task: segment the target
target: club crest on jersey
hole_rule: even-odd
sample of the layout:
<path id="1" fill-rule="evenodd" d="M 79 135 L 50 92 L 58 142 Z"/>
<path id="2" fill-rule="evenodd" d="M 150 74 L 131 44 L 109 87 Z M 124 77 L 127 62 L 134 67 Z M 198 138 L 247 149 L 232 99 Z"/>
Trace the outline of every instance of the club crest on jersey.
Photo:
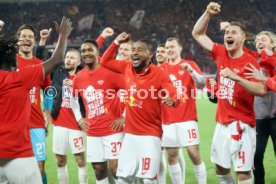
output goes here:
<path id="1" fill-rule="evenodd" d="M 181 71 L 178 71 L 179 75 L 183 75 L 185 72 L 183 70 L 179 70 Z"/>
<path id="2" fill-rule="evenodd" d="M 96 82 L 100 85 L 103 85 L 104 81 L 103 80 L 99 80 Z"/>

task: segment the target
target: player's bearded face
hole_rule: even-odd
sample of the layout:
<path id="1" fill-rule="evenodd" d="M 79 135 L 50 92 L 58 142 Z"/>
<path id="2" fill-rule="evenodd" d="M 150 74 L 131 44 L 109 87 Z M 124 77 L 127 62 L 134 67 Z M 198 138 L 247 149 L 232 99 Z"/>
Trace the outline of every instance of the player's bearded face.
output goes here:
<path id="1" fill-rule="evenodd" d="M 142 42 L 136 42 L 133 44 L 132 51 L 132 57 L 131 55 L 132 61 L 132 65 L 134 69 L 138 71 L 142 70 L 148 66 L 150 62 L 151 57 L 150 52 L 148 49 L 146 44 Z"/>
<path id="2" fill-rule="evenodd" d="M 95 45 L 94 45 L 91 43 L 85 43 L 81 45 L 81 55 L 82 61 L 86 64 L 93 64 L 97 62 L 98 54 L 98 50 Z"/>
<path id="3" fill-rule="evenodd" d="M 77 67 L 80 63 L 80 57 L 78 53 L 77 52 L 73 52 L 69 51 L 66 54 L 64 64 L 66 70 L 73 70 L 77 68 Z"/>
<path id="4" fill-rule="evenodd" d="M 32 52 L 35 44 L 35 39 L 34 32 L 32 30 L 28 29 L 25 29 L 21 30 L 18 40 L 19 40 L 18 42 L 19 48 L 19 52 L 23 52 L 23 53 L 27 54 Z"/>
<path id="5" fill-rule="evenodd" d="M 232 52 L 237 50 L 238 49 L 242 47 L 245 39 L 245 35 L 242 33 L 241 29 L 237 26 L 227 26 L 229 27 L 225 30 L 224 41 L 225 46 L 228 52 Z"/>

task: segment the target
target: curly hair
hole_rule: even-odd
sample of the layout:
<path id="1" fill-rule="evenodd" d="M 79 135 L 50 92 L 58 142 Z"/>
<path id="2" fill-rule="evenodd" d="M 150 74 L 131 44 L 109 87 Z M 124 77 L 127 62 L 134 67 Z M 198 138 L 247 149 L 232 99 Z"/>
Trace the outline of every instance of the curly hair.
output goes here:
<path id="1" fill-rule="evenodd" d="M 11 67 L 16 67 L 16 62 L 17 44 L 18 40 L 17 39 L 15 36 L 8 39 L 5 39 L 4 36 L 1 36 L 0 39 L 0 69 L 3 70 L 10 70 L 13 68 Z"/>

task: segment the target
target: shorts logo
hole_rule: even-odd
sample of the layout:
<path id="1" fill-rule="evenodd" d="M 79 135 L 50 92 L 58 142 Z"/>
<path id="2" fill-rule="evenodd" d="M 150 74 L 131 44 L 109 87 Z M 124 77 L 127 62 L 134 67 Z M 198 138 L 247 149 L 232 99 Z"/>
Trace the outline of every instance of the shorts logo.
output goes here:
<path id="1" fill-rule="evenodd" d="M 144 175 L 149 171 L 142 171 L 142 175 Z"/>
<path id="2" fill-rule="evenodd" d="M 236 167 L 239 169 L 243 167 L 245 166 L 243 165 L 239 166 Z"/>
<path id="3" fill-rule="evenodd" d="M 118 154 L 114 154 L 116 153 L 112 154 L 113 157 L 120 155 Z"/>

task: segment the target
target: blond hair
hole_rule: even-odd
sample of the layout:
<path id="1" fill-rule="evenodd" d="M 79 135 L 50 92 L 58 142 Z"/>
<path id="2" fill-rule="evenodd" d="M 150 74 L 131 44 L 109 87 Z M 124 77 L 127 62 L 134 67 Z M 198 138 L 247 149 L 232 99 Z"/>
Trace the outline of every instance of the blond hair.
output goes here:
<path id="1" fill-rule="evenodd" d="M 272 50 L 273 52 L 276 51 L 276 37 L 275 33 L 268 31 L 262 31 L 258 33 L 255 38 L 254 43 L 255 45 L 256 43 L 257 36 L 258 37 L 261 35 L 267 35 L 269 38 L 273 46 L 272 45 Z"/>

